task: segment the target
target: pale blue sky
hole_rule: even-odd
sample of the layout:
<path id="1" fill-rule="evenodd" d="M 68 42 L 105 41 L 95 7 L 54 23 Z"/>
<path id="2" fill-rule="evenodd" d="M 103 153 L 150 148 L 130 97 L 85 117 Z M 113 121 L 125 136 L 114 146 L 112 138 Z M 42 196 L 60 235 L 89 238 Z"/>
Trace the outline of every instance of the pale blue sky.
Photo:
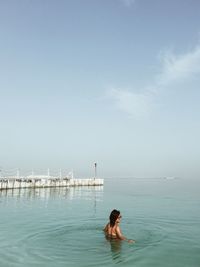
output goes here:
<path id="1" fill-rule="evenodd" d="M 73 170 L 78 177 L 91 176 L 91 166 L 97 160 L 99 175 L 103 177 L 131 176 L 136 177 L 157 177 L 161 176 L 200 177 L 200 144 L 199 140 L 200 128 L 200 2 L 196 0 L 98 0 L 37 0 L 0 0 L 0 108 L 0 168 L 14 168 L 28 169 L 49 168 L 56 169 L 63 168 Z"/>

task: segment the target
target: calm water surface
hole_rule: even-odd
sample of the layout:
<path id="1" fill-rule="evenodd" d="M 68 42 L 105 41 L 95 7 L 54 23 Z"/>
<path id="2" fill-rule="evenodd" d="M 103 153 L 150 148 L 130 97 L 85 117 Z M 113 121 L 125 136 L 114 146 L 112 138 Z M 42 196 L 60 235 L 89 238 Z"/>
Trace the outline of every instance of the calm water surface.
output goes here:
<path id="1" fill-rule="evenodd" d="M 199 181 L 190 179 L 186 180 L 180 179 L 171 180 L 157 179 L 135 179 L 106 179 L 104 187 L 61 188 L 29 190 L 31 189 L 0 191 L 0 267 L 25 266 L 67 266 L 71 267 L 94 266 L 128 266 L 141 267 L 145 266 L 180 267 L 200 267 L 200 206 Z M 108 220 L 109 213 L 113 208 L 120 209 L 122 216 L 121 227 L 123 234 L 129 238 L 136 239 L 136 244 L 130 244 L 126 242 L 106 241 L 102 229 Z"/>

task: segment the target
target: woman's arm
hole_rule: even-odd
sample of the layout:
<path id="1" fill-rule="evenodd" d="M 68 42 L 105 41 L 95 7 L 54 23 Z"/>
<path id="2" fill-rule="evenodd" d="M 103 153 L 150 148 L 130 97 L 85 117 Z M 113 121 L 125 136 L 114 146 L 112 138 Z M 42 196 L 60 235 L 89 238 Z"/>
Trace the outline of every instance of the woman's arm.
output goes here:
<path id="1" fill-rule="evenodd" d="M 116 229 L 116 233 L 118 238 L 122 240 L 124 240 L 130 243 L 135 242 L 134 240 L 128 239 L 124 236 L 122 234 L 119 226 L 117 226 Z"/>
<path id="2" fill-rule="evenodd" d="M 122 240 L 127 240 L 126 237 L 125 238 L 122 234 L 119 226 L 117 226 L 116 229 L 116 233 L 118 238 Z"/>

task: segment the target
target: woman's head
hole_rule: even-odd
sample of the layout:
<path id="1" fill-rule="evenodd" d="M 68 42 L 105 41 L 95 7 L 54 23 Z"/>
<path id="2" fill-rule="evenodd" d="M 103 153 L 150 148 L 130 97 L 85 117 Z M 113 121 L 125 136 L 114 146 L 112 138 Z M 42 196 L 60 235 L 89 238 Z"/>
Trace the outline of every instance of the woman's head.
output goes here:
<path id="1" fill-rule="evenodd" d="M 119 211 L 115 209 L 111 212 L 109 219 L 110 219 L 110 225 L 112 228 L 115 224 L 116 220 L 120 218 L 120 211 Z"/>

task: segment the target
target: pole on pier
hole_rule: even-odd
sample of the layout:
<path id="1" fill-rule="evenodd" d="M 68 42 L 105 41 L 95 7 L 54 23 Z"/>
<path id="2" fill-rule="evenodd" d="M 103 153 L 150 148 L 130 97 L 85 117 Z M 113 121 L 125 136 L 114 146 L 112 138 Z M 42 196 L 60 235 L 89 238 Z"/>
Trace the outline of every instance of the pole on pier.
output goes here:
<path id="1" fill-rule="evenodd" d="M 95 170 L 95 174 L 94 179 L 96 179 L 97 175 L 97 163 L 95 161 L 94 166 Z"/>

